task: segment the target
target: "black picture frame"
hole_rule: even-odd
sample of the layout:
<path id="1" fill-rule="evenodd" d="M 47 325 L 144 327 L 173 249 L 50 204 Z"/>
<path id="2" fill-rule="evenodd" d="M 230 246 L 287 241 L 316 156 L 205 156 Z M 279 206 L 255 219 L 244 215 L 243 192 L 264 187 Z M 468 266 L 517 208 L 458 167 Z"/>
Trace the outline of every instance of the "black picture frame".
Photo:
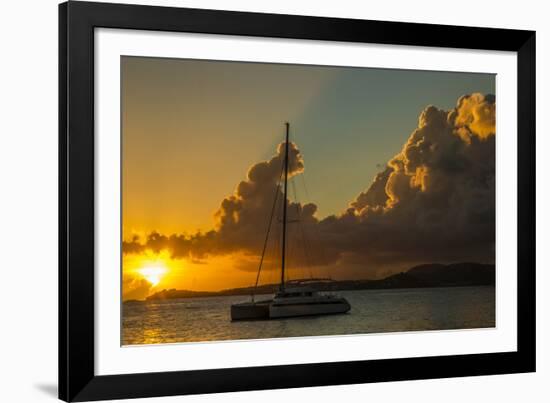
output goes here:
<path id="1" fill-rule="evenodd" d="M 59 5 L 59 398 L 66 401 L 81 401 L 299 387 L 528 372 L 535 370 L 535 32 L 515 30 L 283 15 L 69 1 Z M 518 261 L 517 352 L 323 363 L 245 368 L 218 369 L 97 376 L 94 371 L 94 29 L 98 27 L 301 39 L 350 42 L 509 51 L 517 52 L 518 212 Z"/>

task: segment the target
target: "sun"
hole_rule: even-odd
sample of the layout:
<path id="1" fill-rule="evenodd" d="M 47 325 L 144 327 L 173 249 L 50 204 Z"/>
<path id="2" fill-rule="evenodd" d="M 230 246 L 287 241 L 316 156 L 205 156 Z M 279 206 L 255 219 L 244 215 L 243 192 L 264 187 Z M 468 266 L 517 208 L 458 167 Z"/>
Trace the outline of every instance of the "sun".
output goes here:
<path id="1" fill-rule="evenodd" d="M 164 266 L 160 266 L 147 266 L 140 269 L 138 271 L 153 287 L 157 285 L 161 280 L 167 270 Z"/>

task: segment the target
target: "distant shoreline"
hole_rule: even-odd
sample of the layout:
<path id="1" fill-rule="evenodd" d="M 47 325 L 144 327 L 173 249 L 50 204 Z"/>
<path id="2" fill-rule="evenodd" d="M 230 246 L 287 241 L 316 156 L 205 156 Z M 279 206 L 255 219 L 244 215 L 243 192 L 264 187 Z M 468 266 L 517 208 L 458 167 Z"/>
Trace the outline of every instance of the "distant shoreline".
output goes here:
<path id="1" fill-rule="evenodd" d="M 467 262 L 446 265 L 442 264 L 427 264 L 416 266 L 406 271 L 377 280 L 346 280 L 338 281 L 322 279 L 302 279 L 311 287 L 320 291 L 334 291 L 382 289 L 452 287 L 475 286 L 486 286 L 495 285 L 495 264 L 484 264 Z M 255 295 L 268 294 L 273 294 L 278 290 L 279 284 L 259 285 L 254 291 L 254 287 L 244 287 L 215 291 L 197 291 L 172 289 L 159 291 L 146 298 L 145 301 L 152 301 L 185 298 L 193 298 L 223 296 L 251 295 L 253 291 Z M 145 300 L 127 300 L 123 303 L 142 302 Z M 291 281 L 288 285 L 297 283 L 297 281 Z"/>

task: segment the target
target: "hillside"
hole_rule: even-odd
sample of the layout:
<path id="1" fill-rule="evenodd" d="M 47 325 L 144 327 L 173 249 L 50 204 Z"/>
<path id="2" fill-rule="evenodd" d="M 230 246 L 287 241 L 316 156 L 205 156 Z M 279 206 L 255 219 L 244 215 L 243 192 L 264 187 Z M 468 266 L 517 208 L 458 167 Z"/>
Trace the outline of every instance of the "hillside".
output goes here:
<path id="1" fill-rule="evenodd" d="M 447 287 L 491 285 L 495 284 L 495 265 L 464 262 L 446 265 L 442 264 L 426 264 L 415 266 L 404 272 L 392 275 L 381 280 L 348 280 L 344 281 L 308 280 L 308 285 L 320 291 L 330 291 L 372 289 L 416 288 L 425 287 Z M 148 297 L 147 300 L 155 300 L 237 295 L 250 295 L 254 287 L 244 287 L 212 292 L 170 289 L 160 291 Z M 274 294 L 278 288 L 277 284 L 260 285 L 256 290 L 255 294 Z"/>

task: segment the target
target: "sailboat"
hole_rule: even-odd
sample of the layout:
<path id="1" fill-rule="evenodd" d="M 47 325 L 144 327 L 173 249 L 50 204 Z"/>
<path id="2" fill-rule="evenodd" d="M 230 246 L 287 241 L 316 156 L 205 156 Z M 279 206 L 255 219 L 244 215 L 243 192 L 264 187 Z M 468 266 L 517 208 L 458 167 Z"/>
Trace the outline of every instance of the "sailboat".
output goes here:
<path id="1" fill-rule="evenodd" d="M 301 282 L 285 283 L 285 271 L 287 247 L 287 206 L 288 202 L 287 193 L 289 156 L 289 122 L 285 123 L 286 129 L 285 144 L 283 202 L 282 236 L 281 249 L 281 276 L 278 291 L 272 299 L 255 301 L 253 293 L 251 301 L 244 302 L 231 305 L 231 317 L 232 321 L 243 320 L 271 319 L 347 313 L 352 308 L 345 298 L 330 294 L 324 294 Z M 271 224 L 270 220 L 259 270 L 262 262 Z M 256 281 L 257 288 L 259 271 Z"/>

